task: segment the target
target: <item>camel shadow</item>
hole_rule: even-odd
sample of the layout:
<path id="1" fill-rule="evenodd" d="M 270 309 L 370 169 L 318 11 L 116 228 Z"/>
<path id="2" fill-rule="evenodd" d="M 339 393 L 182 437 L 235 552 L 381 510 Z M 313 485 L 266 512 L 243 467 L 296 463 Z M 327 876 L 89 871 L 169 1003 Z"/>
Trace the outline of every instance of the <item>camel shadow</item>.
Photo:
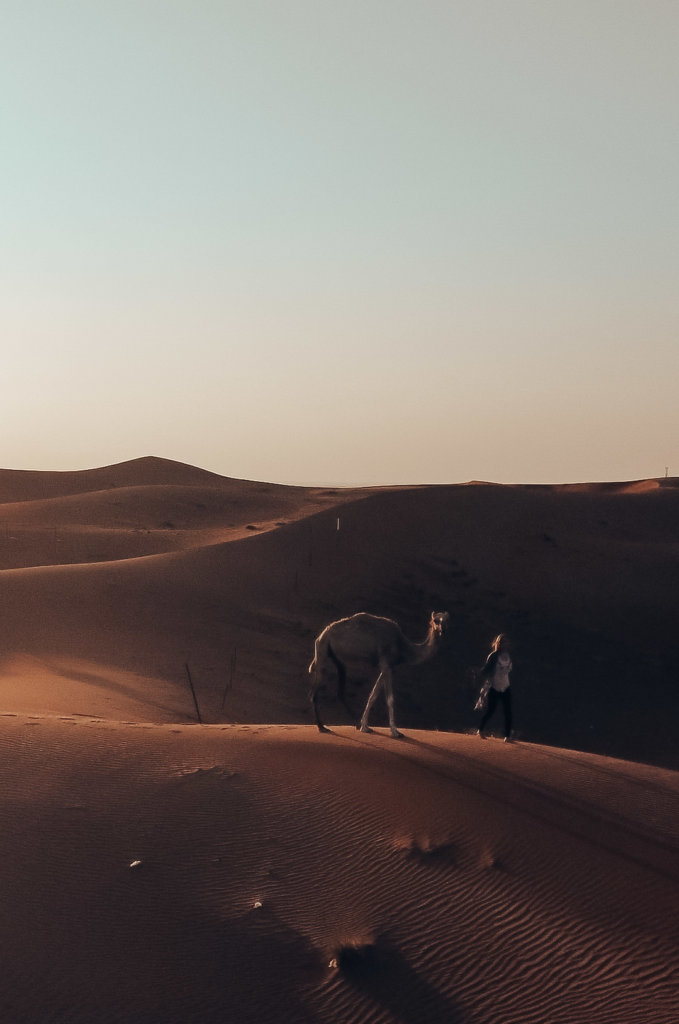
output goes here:
<path id="1" fill-rule="evenodd" d="M 456 1024 L 462 1020 L 461 1011 L 448 996 L 422 977 L 396 948 L 378 940 L 375 944 L 363 947 L 347 947 L 340 952 L 339 966 L 348 984 L 363 996 L 369 998 L 403 1024 Z"/>
<path id="2" fill-rule="evenodd" d="M 318 732 L 323 735 L 329 735 L 341 740 L 353 742 L 359 742 L 361 736 L 373 736 L 382 738 L 398 747 L 404 745 L 417 745 L 421 741 L 412 739 L 406 734 L 400 733 L 398 737 L 393 737 L 390 733 L 389 726 L 384 724 L 363 730 L 353 723 L 347 723 L 346 725 L 338 724 L 331 726 L 324 726 Z"/>

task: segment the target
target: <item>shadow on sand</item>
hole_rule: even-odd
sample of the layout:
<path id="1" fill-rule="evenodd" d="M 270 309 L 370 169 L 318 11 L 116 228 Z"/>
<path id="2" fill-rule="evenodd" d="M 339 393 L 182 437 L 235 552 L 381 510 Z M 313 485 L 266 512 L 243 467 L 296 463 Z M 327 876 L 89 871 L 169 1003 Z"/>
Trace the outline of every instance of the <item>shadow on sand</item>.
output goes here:
<path id="1" fill-rule="evenodd" d="M 461 1013 L 451 999 L 421 977 L 406 960 L 400 951 L 387 943 L 379 940 L 374 944 L 357 947 L 349 946 L 343 947 L 338 956 L 338 966 L 349 985 L 372 1000 L 403 1024 L 455 1024 L 462 1020 Z"/>

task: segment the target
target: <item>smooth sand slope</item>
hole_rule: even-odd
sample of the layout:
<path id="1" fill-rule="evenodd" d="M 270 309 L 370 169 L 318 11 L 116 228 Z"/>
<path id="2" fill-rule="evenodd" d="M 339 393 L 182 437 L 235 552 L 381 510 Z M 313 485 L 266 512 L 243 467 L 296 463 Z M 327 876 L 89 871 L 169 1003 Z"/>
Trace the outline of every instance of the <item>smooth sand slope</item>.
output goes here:
<path id="1" fill-rule="evenodd" d="M 13 1022 L 363 1022 L 673 1022 L 679 1021 L 677 692 L 678 490 L 673 480 L 571 487 L 502 487 L 490 484 L 343 490 L 289 487 L 228 479 L 164 459 L 143 459 L 75 474 L 0 472 L 0 728 L 3 972 L 0 1021 Z M 396 678 L 397 720 L 407 739 L 395 742 L 386 733 L 384 708 L 375 708 L 376 734 L 358 734 L 329 694 L 323 711 L 334 732 L 323 737 L 314 729 L 306 690 L 314 637 L 329 620 L 361 609 L 396 617 L 412 640 L 422 639 L 431 609 L 451 612 L 451 637 L 438 659 Z M 473 672 L 493 635 L 502 628 L 513 634 L 518 744 L 476 739 Z M 368 679 L 357 679 L 349 692 L 357 706 L 367 693 Z M 204 723 L 197 726 L 189 675 Z"/>

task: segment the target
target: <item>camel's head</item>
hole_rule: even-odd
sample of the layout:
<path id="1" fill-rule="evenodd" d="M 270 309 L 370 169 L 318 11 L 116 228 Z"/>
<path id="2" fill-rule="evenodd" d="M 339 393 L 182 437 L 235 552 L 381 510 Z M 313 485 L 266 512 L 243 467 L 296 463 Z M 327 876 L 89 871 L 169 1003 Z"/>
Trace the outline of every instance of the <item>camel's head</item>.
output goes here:
<path id="1" fill-rule="evenodd" d="M 441 637 L 446 629 L 450 616 L 448 612 L 445 611 L 441 612 L 431 612 L 430 627 L 436 636 Z"/>

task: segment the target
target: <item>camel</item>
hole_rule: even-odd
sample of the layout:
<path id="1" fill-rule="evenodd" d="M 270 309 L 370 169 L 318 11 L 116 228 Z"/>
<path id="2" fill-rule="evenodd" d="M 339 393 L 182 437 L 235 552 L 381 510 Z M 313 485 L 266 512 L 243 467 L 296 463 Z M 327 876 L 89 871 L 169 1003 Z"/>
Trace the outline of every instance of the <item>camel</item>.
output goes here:
<path id="1" fill-rule="evenodd" d="M 329 732 L 320 719 L 318 705 L 318 694 L 330 662 L 334 665 L 337 675 L 337 696 L 355 722 L 355 716 L 345 697 L 346 662 L 366 663 L 380 670 L 371 691 L 357 729 L 364 732 L 371 732 L 368 723 L 371 709 L 380 692 L 384 690 L 389 716 L 389 723 L 392 737 L 401 738 L 402 734 L 397 730 L 394 719 L 394 700 L 392 682 L 392 670 L 398 665 L 418 665 L 428 660 L 437 652 L 449 617 L 449 612 L 431 612 L 427 637 L 422 643 L 414 643 L 407 639 L 396 622 L 388 618 L 361 612 L 335 621 L 326 626 L 316 639 L 314 657 L 308 669 L 313 679 L 310 695 L 319 732 Z"/>

